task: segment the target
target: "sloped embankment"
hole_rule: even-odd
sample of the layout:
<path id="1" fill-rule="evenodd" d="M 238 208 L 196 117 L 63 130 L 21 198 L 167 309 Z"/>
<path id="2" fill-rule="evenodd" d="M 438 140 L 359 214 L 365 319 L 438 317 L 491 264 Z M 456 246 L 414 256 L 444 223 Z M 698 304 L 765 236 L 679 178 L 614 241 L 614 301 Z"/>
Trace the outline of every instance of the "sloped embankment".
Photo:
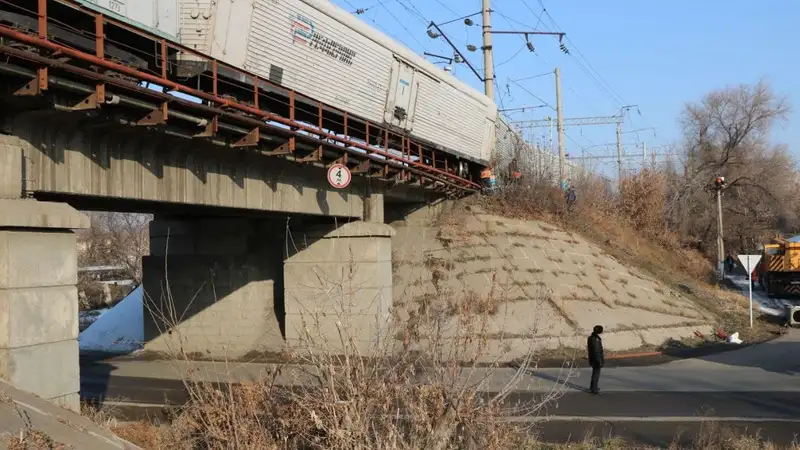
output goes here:
<path id="1" fill-rule="evenodd" d="M 450 328 L 457 327 L 459 314 L 467 308 L 488 317 L 480 332 L 499 359 L 517 359 L 531 349 L 582 348 L 593 326 L 599 324 L 605 327 L 604 346 L 612 352 L 662 344 L 669 339 L 678 340 L 693 336 L 696 331 L 709 334 L 713 317 L 682 296 L 631 268 L 622 265 L 612 257 L 574 233 L 565 232 L 543 222 L 515 220 L 487 214 L 475 208 L 468 211 L 451 214 L 435 222 L 406 221 L 393 224 L 398 232 L 393 241 L 394 303 L 401 326 L 419 319 L 421 311 L 431 311 L 431 303 L 443 303 L 441 309 Z"/>

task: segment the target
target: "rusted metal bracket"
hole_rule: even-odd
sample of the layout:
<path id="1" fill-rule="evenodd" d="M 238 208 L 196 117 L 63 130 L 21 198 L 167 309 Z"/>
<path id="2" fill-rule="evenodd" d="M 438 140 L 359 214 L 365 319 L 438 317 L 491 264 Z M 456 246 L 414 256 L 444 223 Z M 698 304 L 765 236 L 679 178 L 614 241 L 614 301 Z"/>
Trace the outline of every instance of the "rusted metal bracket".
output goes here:
<path id="1" fill-rule="evenodd" d="M 41 94 L 41 91 L 38 77 L 33 79 L 24 85 L 13 93 L 14 96 L 35 96 Z"/>
<path id="2" fill-rule="evenodd" d="M 279 146 L 272 151 L 268 151 L 262 152 L 267 155 L 274 156 L 288 155 L 293 153 L 288 142 Z"/>
<path id="3" fill-rule="evenodd" d="M 143 118 L 138 121 L 136 125 L 145 126 L 150 126 L 161 125 L 165 124 L 168 118 L 168 109 L 167 104 L 165 101 L 161 106 L 161 107 L 152 111 L 147 115 Z"/>
<path id="4" fill-rule="evenodd" d="M 95 92 L 97 101 L 98 104 L 102 104 L 105 103 L 106 87 L 104 83 L 98 83 L 95 88 Z"/>
<path id="5" fill-rule="evenodd" d="M 260 139 L 260 128 L 254 128 L 246 135 L 230 146 L 237 148 L 242 147 L 247 147 L 258 146 Z"/>
<path id="6" fill-rule="evenodd" d="M 93 110 L 98 108 L 99 106 L 98 96 L 96 92 L 91 94 L 85 98 L 81 101 L 69 108 L 73 111 Z"/>
<path id="7" fill-rule="evenodd" d="M 215 136 L 218 130 L 218 116 L 213 116 L 211 120 L 204 126 L 204 131 L 194 135 L 194 137 L 202 138 L 205 137 L 211 137 Z"/>
<path id="8" fill-rule="evenodd" d="M 310 155 L 299 159 L 298 161 L 301 162 L 317 162 L 321 160 L 322 158 L 322 146 L 318 146 Z"/>
<path id="9" fill-rule="evenodd" d="M 395 174 L 392 178 L 388 180 L 392 186 L 406 183 L 408 180 L 407 172 L 405 170 L 401 170 Z M 384 176 L 384 178 L 389 175 L 386 169 Z M 386 168 L 388 169 L 388 165 Z"/>
<path id="10" fill-rule="evenodd" d="M 358 174 L 365 173 L 369 173 L 369 172 L 371 168 L 371 164 L 370 160 L 365 160 L 357 166 L 355 168 L 351 169 L 351 173 Z"/>
<path id="11" fill-rule="evenodd" d="M 42 67 L 37 70 L 37 74 L 39 89 L 40 91 L 44 91 L 48 90 L 49 85 L 48 84 L 48 67 Z"/>

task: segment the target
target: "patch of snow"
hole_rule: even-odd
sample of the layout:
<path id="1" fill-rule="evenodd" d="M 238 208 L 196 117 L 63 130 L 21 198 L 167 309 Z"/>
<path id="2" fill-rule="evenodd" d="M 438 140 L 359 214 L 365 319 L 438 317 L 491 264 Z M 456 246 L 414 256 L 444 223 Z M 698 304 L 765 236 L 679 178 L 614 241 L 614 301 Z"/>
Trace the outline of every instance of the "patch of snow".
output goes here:
<path id="1" fill-rule="evenodd" d="M 80 351 L 97 351 L 123 354 L 132 352 L 142 348 L 144 339 L 143 308 L 143 289 L 140 285 L 114 307 L 106 310 L 86 329 L 78 337 Z"/>
<path id="2" fill-rule="evenodd" d="M 782 317 L 786 315 L 786 307 L 796 303 L 791 300 L 772 297 L 767 296 L 759 285 L 753 286 L 753 297 L 754 305 L 757 305 L 760 311 L 765 314 L 777 317 Z M 748 276 L 729 275 L 728 279 L 741 290 L 742 294 L 746 297 L 748 296 Z"/>

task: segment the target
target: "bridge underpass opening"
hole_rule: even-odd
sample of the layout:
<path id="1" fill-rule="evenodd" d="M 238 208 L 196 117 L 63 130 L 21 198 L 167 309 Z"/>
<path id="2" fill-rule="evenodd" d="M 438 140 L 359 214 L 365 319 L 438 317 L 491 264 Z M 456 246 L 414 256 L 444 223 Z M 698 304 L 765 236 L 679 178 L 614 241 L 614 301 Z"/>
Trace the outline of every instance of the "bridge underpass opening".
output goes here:
<path id="1" fill-rule="evenodd" d="M 391 229 L 388 225 L 317 215 L 287 214 L 96 197 L 40 193 L 29 199 L 3 199 L 1 259 L 12 262 L 4 271 L 0 294 L 9 307 L 0 318 L 16 324 L 0 343 L 0 375 L 26 390 L 74 409 L 78 407 L 78 314 L 76 230 L 88 227 L 88 211 L 121 211 L 155 216 L 148 230 L 149 254 L 143 257 L 144 316 L 144 349 L 171 357 L 230 358 L 279 353 L 289 344 L 311 344 L 331 353 L 341 347 L 338 323 L 342 323 L 366 356 L 388 326 L 391 303 Z M 34 374 L 48 374 L 48 381 Z"/>
<path id="2" fill-rule="evenodd" d="M 157 214 L 150 226 L 150 254 L 143 259 L 145 302 L 144 349 L 173 357 L 237 359 L 283 352 L 287 345 L 310 344 L 331 352 L 342 351 L 337 322 L 344 324 L 360 351 L 367 355 L 388 326 L 391 303 L 391 228 L 387 225 L 358 221 L 344 222 L 330 218 L 303 216 L 254 218 Z"/>

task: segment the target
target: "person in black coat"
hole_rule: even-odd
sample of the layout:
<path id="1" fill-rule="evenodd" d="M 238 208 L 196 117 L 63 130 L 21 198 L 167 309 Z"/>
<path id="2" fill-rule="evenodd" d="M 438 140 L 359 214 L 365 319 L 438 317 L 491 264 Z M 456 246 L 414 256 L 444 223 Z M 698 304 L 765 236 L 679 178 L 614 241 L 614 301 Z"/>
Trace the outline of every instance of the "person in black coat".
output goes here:
<path id="1" fill-rule="evenodd" d="M 600 335 L 603 331 L 603 326 L 597 325 L 593 328 L 593 333 L 588 338 L 587 343 L 588 357 L 592 372 L 590 390 L 591 394 L 598 394 L 599 392 L 598 385 L 601 369 L 604 365 L 604 354 L 602 342 Z"/>

